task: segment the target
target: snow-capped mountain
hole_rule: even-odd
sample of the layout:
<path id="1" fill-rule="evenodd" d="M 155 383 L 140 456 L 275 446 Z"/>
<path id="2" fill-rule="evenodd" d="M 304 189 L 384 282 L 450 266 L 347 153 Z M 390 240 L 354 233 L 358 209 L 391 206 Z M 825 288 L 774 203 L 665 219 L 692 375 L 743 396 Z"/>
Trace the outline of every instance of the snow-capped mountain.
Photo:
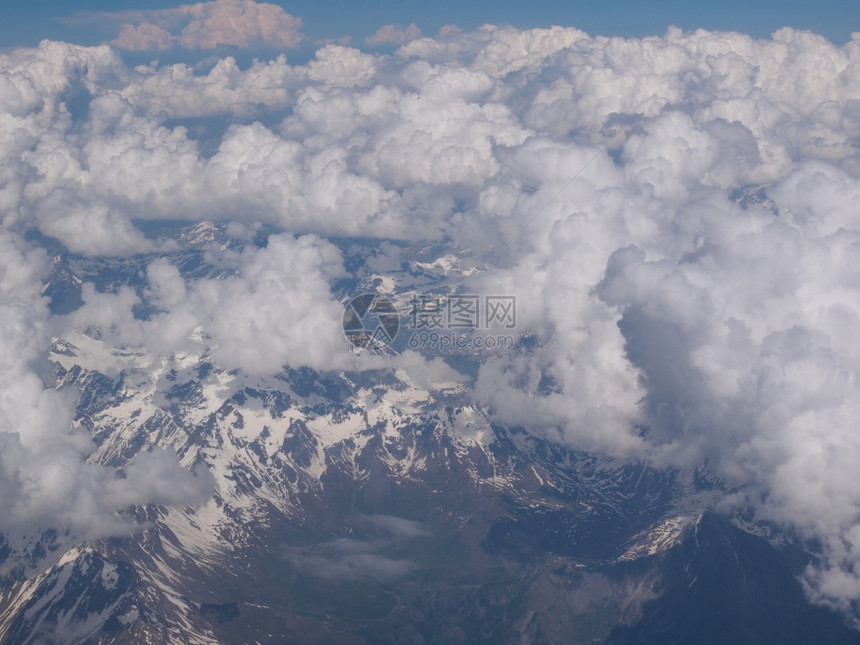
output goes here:
<path id="1" fill-rule="evenodd" d="M 709 510 L 720 483 L 705 467 L 684 472 L 577 452 L 521 427 L 500 427 L 471 397 L 467 381 L 420 383 L 398 369 L 320 371 L 289 368 L 270 378 L 220 366 L 207 351 L 158 355 L 142 348 L 112 345 L 94 327 L 55 338 L 51 355 L 57 389 L 77 396 L 76 424 L 93 439 L 88 462 L 121 468 L 152 449 L 174 451 L 183 466 L 212 481 L 212 495 L 202 506 L 136 505 L 122 511 L 134 528 L 124 536 L 87 537 L 48 528 L 36 535 L 6 535 L 0 541 L 0 643 L 189 643 L 380 642 L 417 643 L 696 642 L 697 631 L 706 625 L 725 642 L 858 642 L 836 614 L 808 605 L 794 576 L 811 559 L 788 539 L 762 538 Z M 410 293 L 431 286 L 440 293 L 472 270 L 451 253 L 433 257 L 432 249 L 406 249 L 407 261 L 374 268 L 368 259 L 377 245 L 353 240 L 344 244 L 354 278 L 338 285 L 342 295 L 373 290 L 403 304 Z M 142 290 L 138 275 L 150 258 L 133 258 L 122 263 L 82 259 L 59 252 L 44 291 L 60 314 L 78 307 L 82 283 L 92 282 L 106 292 L 125 285 Z M 226 272 L 207 261 L 206 249 L 228 245 L 219 227 L 209 224 L 158 233 L 178 241 L 170 260 L 185 274 L 218 278 Z"/>

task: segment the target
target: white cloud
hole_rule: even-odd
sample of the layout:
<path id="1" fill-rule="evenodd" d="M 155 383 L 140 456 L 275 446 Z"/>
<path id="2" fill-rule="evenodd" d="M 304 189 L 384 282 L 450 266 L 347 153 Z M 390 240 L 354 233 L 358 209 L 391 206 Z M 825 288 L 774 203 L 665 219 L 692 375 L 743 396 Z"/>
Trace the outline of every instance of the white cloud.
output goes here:
<path id="1" fill-rule="evenodd" d="M 4 71 L 0 77 L 0 110 L 14 117 L 23 117 L 39 105 L 41 97 L 30 79 L 18 73 L 14 74 Z"/>
<path id="2" fill-rule="evenodd" d="M 301 87 L 306 73 L 304 69 L 288 66 L 285 57 L 281 56 L 271 61 L 255 61 L 247 70 L 241 70 L 233 57 L 219 59 L 205 75 L 195 74 L 193 68 L 183 63 L 157 68 L 141 67 L 136 70 L 140 76 L 120 90 L 120 95 L 134 108 L 149 114 L 171 118 L 199 117 L 222 114 L 246 115 L 254 113 L 260 104 L 270 109 L 290 106 L 292 98 L 291 89 Z"/>
<path id="3" fill-rule="evenodd" d="M 119 36 L 110 43 L 117 48 L 132 51 L 138 51 L 167 50 L 173 48 L 177 43 L 179 39 L 163 28 L 148 22 L 144 22 L 136 25 L 126 23 L 121 26 Z"/>
<path id="4" fill-rule="evenodd" d="M 81 539 L 128 532 L 133 529 L 132 523 L 116 514 L 131 505 L 155 503 L 202 503 L 211 493 L 212 483 L 208 473 L 192 474 L 180 466 L 176 457 L 160 453 L 141 455 L 130 463 L 124 476 L 111 468 L 83 462 L 96 447 L 87 435 L 73 425 L 74 401 L 72 397 L 45 385 L 39 375 L 47 369 L 46 352 L 50 344 L 52 323 L 47 310 L 47 301 L 40 294 L 41 279 L 49 270 L 49 262 L 43 251 L 34 249 L 14 234 L 2 231 L 0 235 L 0 448 L 0 533 L 21 532 L 27 534 L 49 529 L 70 530 Z"/>
<path id="5" fill-rule="evenodd" d="M 537 29 L 522 31 L 510 27 L 493 29 L 489 42 L 484 45 L 474 60 L 473 67 L 497 77 L 502 77 L 513 72 L 532 66 L 540 65 L 546 58 L 572 46 L 578 41 L 591 42 L 586 33 L 576 30 L 556 26 L 549 29 Z"/>
<path id="6" fill-rule="evenodd" d="M 321 370 L 351 367 L 354 363 L 341 328 L 342 305 L 334 300 L 330 290 L 331 280 L 344 275 L 340 254 L 334 246 L 313 236 L 273 235 L 265 248 L 248 248 L 237 256 L 224 258 L 235 273 L 230 277 L 185 281 L 174 266 L 162 258 L 148 266 L 146 299 L 160 311 L 146 320 L 135 319 L 133 309 L 141 300 L 127 287 L 111 294 L 98 292 L 86 284 L 83 292 L 84 306 L 69 316 L 65 324 L 66 329 L 99 328 L 104 338 L 118 345 L 145 346 L 158 353 L 211 352 L 212 359 L 222 366 L 255 374 L 277 375 L 287 366 L 307 366 Z"/>
<path id="7" fill-rule="evenodd" d="M 122 214 L 112 210 L 103 203 L 95 203 L 83 204 L 73 199 L 66 201 L 67 192 L 55 191 L 46 197 L 39 206 L 38 221 L 42 232 L 63 242 L 69 251 L 93 257 L 104 256 L 116 257 L 151 252 L 158 248 L 155 244 L 145 238 L 137 228 Z"/>
<path id="8" fill-rule="evenodd" d="M 313 80 L 324 84 L 329 87 L 349 87 L 368 85 L 376 71 L 376 62 L 373 57 L 363 53 L 356 49 L 337 45 L 327 45 L 316 52 L 315 60 L 311 61 L 308 66 L 308 76 Z"/>
<path id="9" fill-rule="evenodd" d="M 285 364 L 306 365 L 319 369 L 345 364 L 345 341 L 340 327 L 342 307 L 331 298 L 329 285 L 332 279 L 343 274 L 339 253 L 330 245 L 312 237 L 293 238 L 277 236 L 270 238 L 266 249 L 255 252 L 243 262 L 235 279 L 220 280 L 196 285 L 194 297 L 209 313 L 210 326 L 208 330 L 216 344 L 211 355 L 219 363 L 237 367 L 251 373 L 279 373 Z"/>
<path id="10" fill-rule="evenodd" d="M 491 266 L 465 285 L 471 292 L 517 295 L 518 328 L 539 339 L 536 350 L 485 361 L 474 394 L 507 423 L 533 423 L 573 446 L 674 464 L 708 462 L 743 493 L 733 498 L 823 544 L 825 562 L 807 575 L 811 594 L 844 607 L 857 598 L 859 496 L 853 483 L 860 447 L 852 436 L 857 421 L 860 315 L 858 253 L 860 181 L 860 48 L 855 40 L 840 48 L 810 33 L 782 29 L 768 40 L 699 31 L 638 40 L 593 38 L 575 29 L 518 30 L 488 26 L 470 33 L 453 30 L 412 40 L 391 56 L 371 56 L 351 47 L 324 46 L 307 65 L 289 66 L 283 57 L 243 68 L 227 57 L 201 73 L 186 65 L 127 69 L 110 49 L 49 43 L 0 55 L 0 216 L 6 229 L 38 228 L 83 255 L 121 255 L 154 248 L 132 224 L 137 219 L 232 220 L 234 232 L 266 224 L 282 230 L 267 247 L 220 258 L 235 271 L 229 278 L 187 280 L 164 258 L 149 264 L 146 296 L 161 309 L 146 322 L 133 318 L 134 292 L 84 293 L 86 304 L 67 324 L 97 324 L 121 341 L 146 344 L 155 351 L 195 350 L 210 342 L 220 363 L 245 370 L 272 374 L 286 364 L 339 368 L 346 356 L 331 284 L 343 271 L 339 254 L 323 236 L 385 237 L 441 243 Z M 64 404 L 37 383 L 16 356 L 41 356 L 45 343 L 30 344 L 20 331 L 50 320 L 37 296 L 40 274 L 16 271 L 24 256 L 11 251 L 6 275 L 25 291 L 6 317 L 15 397 L 33 403 L 22 411 L 5 406 L 8 429 L 39 425 L 26 415 L 53 408 L 65 432 Z M 128 24 L 152 23 L 178 39 L 194 20 L 186 45 L 203 48 L 222 40 L 227 18 L 245 11 L 235 44 L 273 41 L 238 3 L 210 3 L 155 17 L 142 13 Z M 185 127 L 165 127 L 166 120 L 208 116 L 240 120 L 213 136 L 207 156 Z M 460 379 L 442 364 L 408 354 L 391 364 L 428 380 Z M 16 482 L 15 459 L 32 449 L 4 434 L 4 480 Z M 70 109 L 74 92 L 91 96 L 86 110 Z M 765 185 L 771 204 L 749 186 Z"/>
<path id="11" fill-rule="evenodd" d="M 401 26 L 391 24 L 380 27 L 374 35 L 365 39 L 365 43 L 373 46 L 389 44 L 395 44 L 402 45 L 421 37 L 421 30 L 413 23 L 404 28 Z"/>
<path id="12" fill-rule="evenodd" d="M 286 12 L 279 6 L 268 3 L 258 3 L 251 0 L 215 0 L 171 9 L 95 14 L 90 15 L 91 19 L 128 19 L 136 22 L 125 22 L 121 27 L 119 36 L 110 43 L 118 48 L 132 51 L 163 50 L 178 46 L 193 50 L 211 50 L 223 45 L 245 48 L 257 47 L 290 48 L 298 46 L 302 39 L 300 31 L 302 21 Z"/>

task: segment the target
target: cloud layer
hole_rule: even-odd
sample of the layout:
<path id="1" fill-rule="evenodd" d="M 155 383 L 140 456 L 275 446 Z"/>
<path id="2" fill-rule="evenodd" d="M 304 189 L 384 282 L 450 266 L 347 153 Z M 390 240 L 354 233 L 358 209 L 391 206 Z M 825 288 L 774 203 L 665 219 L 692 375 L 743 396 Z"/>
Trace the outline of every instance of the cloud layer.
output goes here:
<path id="1" fill-rule="evenodd" d="M 127 18 L 128 22 L 122 23 L 118 37 L 110 43 L 117 48 L 130 51 L 158 51 L 179 47 L 190 50 L 213 50 L 220 46 L 230 46 L 242 48 L 294 48 L 302 41 L 301 20 L 289 14 L 276 4 L 258 3 L 253 0 L 215 0 L 169 9 L 125 12 L 117 14 L 102 14 L 102 18 Z"/>
<path id="2" fill-rule="evenodd" d="M 131 531 L 132 524 L 116 514 L 135 504 L 200 504 L 211 495 L 213 483 L 208 471 L 193 474 L 180 466 L 176 456 L 160 451 L 138 454 L 122 472 L 84 462 L 94 447 L 87 433 L 73 425 L 74 400 L 65 394 L 45 386 L 42 377 L 50 369 L 45 358 L 51 341 L 47 299 L 41 296 L 40 282 L 50 269 L 47 255 L 6 231 L 0 232 L 0 401 L 0 533 L 42 531 L 50 529 L 70 530 L 81 539 Z"/>
<path id="3" fill-rule="evenodd" d="M 403 45 L 421 36 L 421 30 L 412 22 L 408 27 L 404 27 L 396 25 L 385 25 L 379 28 L 375 34 L 365 39 L 366 44 L 373 46 L 390 44 Z"/>
<path id="4" fill-rule="evenodd" d="M 43 425 L 25 417 L 56 407 L 45 428 L 68 434 L 68 407 L 34 381 L 29 365 L 46 347 L 26 332 L 50 320 L 37 291 L 46 259 L 21 239 L 33 227 L 83 256 L 125 256 L 162 249 L 135 226 L 142 219 L 226 220 L 237 233 L 265 225 L 284 231 L 265 247 L 216 258 L 234 273 L 226 280 L 187 280 L 165 259 L 152 260 L 146 272 L 147 292 L 159 311 L 146 322 L 133 317 L 136 294 L 85 292 L 86 305 L 63 324 L 99 324 L 122 342 L 146 343 L 159 352 L 207 341 L 220 362 L 249 371 L 272 373 L 283 364 L 338 367 L 348 359 L 331 284 L 344 273 L 340 253 L 325 237 L 378 237 L 443 244 L 485 268 L 463 286 L 467 291 L 518 296 L 518 330 L 538 339 L 534 350 L 485 360 L 474 393 L 503 422 L 530 425 L 578 448 L 687 467 L 705 461 L 740 492 L 726 503 L 747 506 L 821 544 L 826 562 L 807 574 L 811 595 L 849 610 L 860 600 L 860 495 L 856 486 L 860 301 L 855 257 L 860 246 L 860 38 L 838 47 L 811 33 L 785 29 L 762 41 L 738 34 L 673 31 L 648 39 L 593 38 L 575 29 L 518 30 L 488 26 L 467 34 L 449 28 L 434 38 L 416 36 L 389 57 L 329 44 L 306 65 L 290 66 L 283 57 L 241 68 L 228 57 L 203 70 L 180 65 L 128 68 L 110 47 L 86 48 L 51 42 L 0 56 L 0 209 L 9 259 L 3 358 L 26 406 L 1 408 L 9 456 L 27 445 L 11 433 Z M 239 12 L 238 2 L 180 8 L 190 47 L 210 47 L 222 41 L 222 11 Z M 128 33 L 151 47 L 182 41 L 186 32 L 149 20 L 156 28 Z M 226 129 L 193 133 L 208 118 L 232 122 Z M 3 480 L 15 481 L 14 461 L 4 460 Z M 268 37 L 248 26 L 247 43 Z"/>

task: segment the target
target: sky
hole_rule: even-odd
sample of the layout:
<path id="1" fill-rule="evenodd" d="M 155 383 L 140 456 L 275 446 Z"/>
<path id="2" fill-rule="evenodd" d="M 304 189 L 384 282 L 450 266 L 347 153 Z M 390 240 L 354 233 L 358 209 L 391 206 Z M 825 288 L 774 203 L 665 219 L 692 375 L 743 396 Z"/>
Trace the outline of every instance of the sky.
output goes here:
<path id="1" fill-rule="evenodd" d="M 53 337 L 95 328 L 114 347 L 139 347 L 157 356 L 210 354 L 221 367 L 256 376 L 275 376 L 285 365 L 318 369 L 398 368 L 424 382 L 453 377 L 451 365 L 413 352 L 356 363 L 340 330 L 343 307 L 332 286 L 347 274 L 342 253 L 330 237 L 388 238 L 368 264 L 380 271 L 410 261 L 398 250 L 409 243 L 439 246 L 478 272 L 469 289 L 517 296 L 517 331 L 535 339 L 536 350 L 484 357 L 470 386 L 475 400 L 503 424 L 529 419 L 546 437 L 572 447 L 662 466 L 691 468 L 706 462 L 729 485 L 722 507 L 791 528 L 821 550 L 822 560 L 803 575 L 810 597 L 860 618 L 860 433 L 860 270 L 860 39 L 856 3 L 687 5 L 631 3 L 592 8 L 546 3 L 508 14 L 488 5 L 407 3 L 326 7 L 298 3 L 287 7 L 247 0 L 219 0 L 192 5 L 77 4 L 74 16 L 43 2 L 4 11 L 0 88 L 0 533 L 62 522 L 76 530 L 116 531 L 116 510 L 132 503 L 190 503 L 211 494 L 212 482 L 192 475 L 167 451 L 139 458 L 125 480 L 109 468 L 81 462 L 92 442 L 74 422 L 74 402 L 42 379 Z M 33 230 L 80 256 L 114 260 L 149 254 L 141 288 L 105 293 L 85 283 L 82 307 L 67 315 L 52 314 L 41 289 L 52 262 Z M 224 280 L 186 276 L 169 259 L 177 244 L 148 238 L 141 221 L 222 222 L 230 239 L 252 241 L 260 230 L 276 230 L 264 247 L 213 250 L 208 258 L 226 271 Z"/>
<path id="2" fill-rule="evenodd" d="M 413 23 L 427 35 L 434 35 L 443 25 L 454 24 L 468 30 L 487 24 L 507 24 L 520 28 L 548 27 L 554 25 L 576 27 L 592 35 L 639 37 L 663 34 L 671 24 L 686 30 L 699 28 L 724 31 L 739 31 L 762 39 L 784 26 L 813 31 L 838 44 L 848 41 L 853 31 L 860 31 L 860 3 L 853 0 L 789 1 L 778 0 L 705 2 L 617 0 L 598 2 L 578 0 L 542 0 L 538 2 L 497 2 L 489 0 L 426 2 L 422 0 L 377 0 L 372 2 L 324 1 L 273 2 L 303 20 L 305 32 L 313 42 L 351 37 L 353 43 L 361 43 L 383 25 L 391 24 L 407 26 Z M 87 20 L 87 13 L 169 8 L 178 4 L 163 0 L 147 2 L 85 0 L 72 4 L 56 1 L 36 0 L 32 2 L 9 3 L 3 8 L 0 29 L 0 47 L 37 44 L 43 37 L 90 45 L 111 39 L 113 26 L 104 20 Z"/>

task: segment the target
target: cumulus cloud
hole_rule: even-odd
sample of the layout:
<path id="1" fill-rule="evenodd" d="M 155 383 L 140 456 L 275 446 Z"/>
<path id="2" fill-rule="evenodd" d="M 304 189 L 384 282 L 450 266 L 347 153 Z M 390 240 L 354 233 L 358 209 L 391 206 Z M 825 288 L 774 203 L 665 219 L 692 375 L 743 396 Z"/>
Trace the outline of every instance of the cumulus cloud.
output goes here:
<path id="1" fill-rule="evenodd" d="M 273 373 L 286 364 L 341 368 L 345 354 L 332 283 L 345 275 L 340 253 L 325 237 L 389 238 L 442 247 L 482 270 L 461 286 L 465 291 L 517 296 L 517 328 L 532 340 L 523 350 L 483 360 L 473 387 L 474 396 L 504 423 L 525 424 L 573 447 L 683 467 L 705 462 L 738 492 L 725 503 L 748 505 L 761 517 L 789 526 L 822 547 L 822 562 L 806 576 L 811 595 L 848 610 L 858 599 L 860 497 L 853 483 L 860 448 L 855 439 L 860 306 L 856 265 L 860 184 L 860 47 L 856 39 L 840 47 L 810 33 L 781 29 L 769 39 L 677 29 L 647 39 L 593 38 L 576 29 L 518 30 L 488 25 L 470 33 L 448 28 L 433 38 L 417 36 L 389 57 L 329 44 L 305 65 L 290 66 L 283 57 L 245 67 L 226 57 L 204 69 L 185 65 L 125 67 L 110 47 L 86 48 L 50 42 L 0 55 L 0 217 L 11 236 L 36 228 L 80 255 L 101 256 L 163 251 L 136 228 L 140 219 L 229 220 L 234 231 L 276 228 L 267 247 L 215 252 L 208 258 L 225 268 L 224 279 L 186 277 L 165 257 L 147 262 L 143 292 L 84 290 L 84 307 L 56 324 L 102 327 L 109 338 L 167 352 L 211 346 L 219 363 L 249 371 Z M 157 46 L 160 31 L 139 29 L 147 21 L 181 42 L 185 27 L 196 21 L 186 46 L 210 46 L 239 3 L 208 3 L 157 19 L 147 13 L 126 21 Z M 37 297 L 40 272 L 14 278 L 28 289 L 6 319 L 22 330 L 50 319 Z M 442 362 L 407 353 L 388 364 L 431 382 L 461 378 Z M 228 121 L 202 154 L 189 120 L 216 116 Z M 53 394 L 35 385 L 15 396 L 66 421 Z M 39 356 L 45 349 L 16 332 L 8 356 Z M 15 482 L 14 454 L 28 449 L 7 436 L 3 477 Z M 8 432 L 32 423 L 9 405 Z M 146 321 L 133 315 L 141 297 L 156 309 Z M 246 16 L 242 33 L 269 40 Z M 11 277 L 25 252 L 12 252 Z M 11 374 L 30 374 L 17 362 Z M 36 382 L 20 377 L 10 387 Z"/>
<path id="2" fill-rule="evenodd" d="M 125 12 L 110 14 L 90 15 L 90 18 L 129 20 L 122 24 L 119 35 L 110 44 L 120 49 L 138 51 L 166 50 L 177 46 L 193 50 L 211 50 L 223 45 L 245 48 L 294 48 L 303 40 L 300 31 L 302 21 L 286 12 L 279 6 L 268 3 L 258 3 L 253 0 L 215 0 L 171 9 Z"/>
<path id="3" fill-rule="evenodd" d="M 418 38 L 421 36 L 421 31 L 413 22 L 409 26 L 404 28 L 401 26 L 391 24 L 380 27 L 374 35 L 365 39 L 365 43 L 372 46 L 391 44 L 402 45 Z"/>
<path id="4" fill-rule="evenodd" d="M 42 232 L 62 241 L 69 251 L 94 257 L 103 256 L 125 256 L 155 251 L 157 246 L 145 238 L 123 213 L 112 210 L 103 203 L 81 203 L 73 197 L 66 199 L 68 192 L 56 191 L 45 198 L 39 206 L 37 217 Z"/>
<path id="5" fill-rule="evenodd" d="M 350 87 L 368 84 L 374 76 L 376 69 L 376 62 L 373 57 L 362 53 L 357 49 L 336 45 L 327 45 L 316 52 L 315 59 L 308 64 L 308 77 L 327 86 L 334 87 Z"/>
<path id="6" fill-rule="evenodd" d="M 114 293 L 100 293 L 89 283 L 83 289 L 84 305 L 68 317 L 63 326 L 69 330 L 93 327 L 100 329 L 104 339 L 116 345 L 146 346 L 158 353 L 207 352 L 220 365 L 250 373 L 274 375 L 280 373 L 286 365 L 309 366 L 318 369 L 344 368 L 353 364 L 341 327 L 342 306 L 331 295 L 330 282 L 345 274 L 339 252 L 333 245 L 312 236 L 273 235 L 263 249 L 251 247 L 236 255 L 228 252 L 219 261 L 234 274 L 228 277 L 186 280 L 167 259 L 158 259 L 147 265 L 147 288 L 143 296 L 157 312 L 144 321 L 135 317 L 134 308 L 142 301 L 131 289 L 123 288 Z"/>
<path id="7" fill-rule="evenodd" d="M 132 51 L 158 51 L 171 49 L 176 45 L 179 39 L 164 28 L 148 22 L 144 22 L 136 25 L 126 23 L 121 26 L 119 35 L 110 43 L 117 48 Z"/>
<path id="8" fill-rule="evenodd" d="M 271 61 L 255 61 L 247 70 L 241 70 L 233 57 L 219 59 L 205 75 L 196 74 L 192 66 L 182 63 L 158 68 L 150 67 L 138 67 L 138 76 L 118 93 L 99 98 L 117 103 L 121 97 L 130 108 L 154 115 L 163 115 L 172 118 L 189 118 L 228 114 L 243 117 L 254 114 L 261 104 L 270 110 L 291 105 L 291 90 L 303 87 L 306 70 L 287 65 L 285 57 L 281 56 Z"/>
<path id="9" fill-rule="evenodd" d="M 0 383 L 0 533 L 18 532 L 29 533 L 51 529 L 72 531 L 75 537 L 86 538 L 129 532 L 134 526 L 118 514 L 134 504 L 203 503 L 213 490 L 212 477 L 204 471 L 195 475 L 180 466 L 176 456 L 159 451 L 138 455 L 123 472 L 84 461 L 96 447 L 87 435 L 73 424 L 74 400 L 67 395 L 47 386 L 39 375 L 46 371 L 46 353 L 51 341 L 51 325 L 46 299 L 41 296 L 40 283 L 51 267 L 44 251 L 32 247 L 15 234 L 2 230 L 0 237 Z"/>

